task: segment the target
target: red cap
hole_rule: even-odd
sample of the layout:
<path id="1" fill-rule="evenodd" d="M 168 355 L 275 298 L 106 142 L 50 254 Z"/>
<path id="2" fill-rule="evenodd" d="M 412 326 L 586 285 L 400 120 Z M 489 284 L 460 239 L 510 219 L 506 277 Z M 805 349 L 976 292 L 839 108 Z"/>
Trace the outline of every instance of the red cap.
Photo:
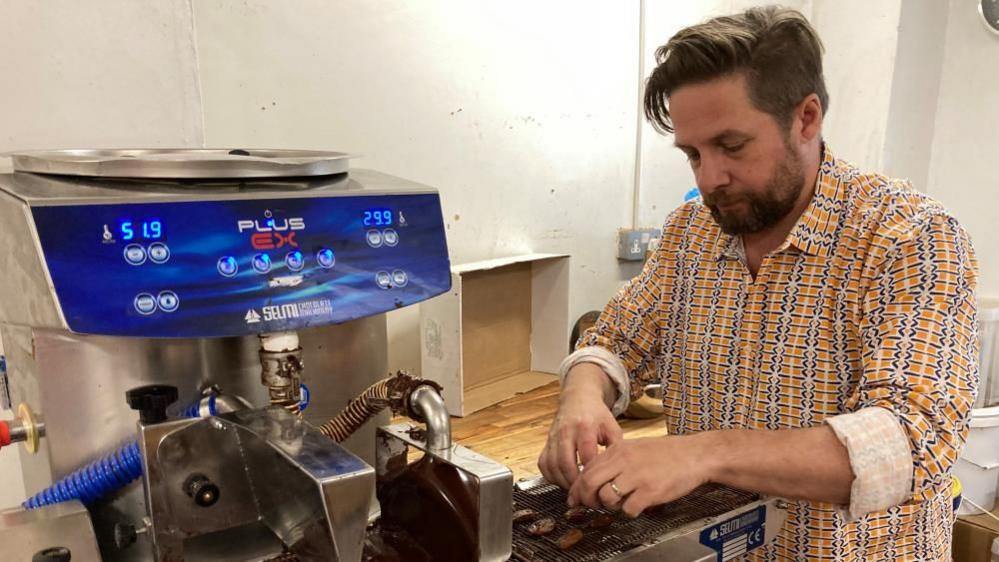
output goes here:
<path id="1" fill-rule="evenodd" d="M 10 430 L 7 421 L 0 421 L 0 447 L 6 446 L 11 444 Z"/>

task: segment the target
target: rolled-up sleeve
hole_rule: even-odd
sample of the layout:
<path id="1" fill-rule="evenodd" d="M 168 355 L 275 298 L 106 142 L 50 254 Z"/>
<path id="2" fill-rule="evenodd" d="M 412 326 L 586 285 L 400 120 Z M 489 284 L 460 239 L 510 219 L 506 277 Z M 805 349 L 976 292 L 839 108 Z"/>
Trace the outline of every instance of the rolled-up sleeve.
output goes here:
<path id="1" fill-rule="evenodd" d="M 565 376 L 572 367 L 580 363 L 588 362 L 599 366 L 611 380 L 617 390 L 617 397 L 612 407 L 612 413 L 616 416 L 625 411 L 630 403 L 630 389 L 628 373 L 620 358 L 601 346 L 586 346 L 578 349 L 564 359 L 560 366 L 559 373 L 560 382 L 564 382 Z"/>
<path id="2" fill-rule="evenodd" d="M 855 412 L 832 417 L 826 420 L 847 450 L 851 467 L 855 477 L 851 486 L 849 518 L 854 519 L 902 502 L 911 495 L 912 471 L 912 457 L 909 440 L 896 415 L 887 409 L 871 406 Z"/>
<path id="3" fill-rule="evenodd" d="M 826 420 L 847 448 L 855 479 L 851 490 L 850 515 L 857 517 L 899 504 L 927 489 L 949 484 L 949 473 L 964 444 L 978 382 L 978 349 L 975 292 L 977 264 L 968 236 L 952 217 L 939 213 L 928 216 L 919 228 L 886 244 L 879 263 L 873 264 L 864 297 L 860 332 L 862 340 L 862 370 L 860 379 L 847 403 L 848 413 Z"/>

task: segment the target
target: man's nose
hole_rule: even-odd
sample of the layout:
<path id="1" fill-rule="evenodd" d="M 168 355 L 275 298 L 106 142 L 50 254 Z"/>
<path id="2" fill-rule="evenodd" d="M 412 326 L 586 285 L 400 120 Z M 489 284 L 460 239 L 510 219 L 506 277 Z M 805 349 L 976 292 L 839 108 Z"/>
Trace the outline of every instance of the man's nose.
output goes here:
<path id="1" fill-rule="evenodd" d="M 696 168 L 695 179 L 698 187 L 703 195 L 709 196 L 718 188 L 729 184 L 730 180 L 730 173 L 727 163 L 720 157 L 705 155 L 702 154 L 700 165 Z"/>

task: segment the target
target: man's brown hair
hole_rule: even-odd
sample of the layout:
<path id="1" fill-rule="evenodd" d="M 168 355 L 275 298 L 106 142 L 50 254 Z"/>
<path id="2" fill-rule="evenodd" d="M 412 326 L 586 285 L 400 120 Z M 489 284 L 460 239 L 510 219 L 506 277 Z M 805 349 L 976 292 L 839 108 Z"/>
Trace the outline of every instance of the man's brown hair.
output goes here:
<path id="1" fill-rule="evenodd" d="M 681 86 L 705 82 L 723 76 L 741 73 L 746 77 L 750 99 L 756 108 L 773 116 L 783 128 L 790 126 L 792 112 L 799 102 L 813 92 L 818 96 L 824 113 L 828 111 L 829 102 L 822 72 L 822 44 L 815 30 L 800 12 L 777 6 L 752 8 L 740 14 L 715 18 L 703 23 L 682 29 L 656 51 L 657 67 L 647 80 L 644 98 L 645 116 L 660 133 L 672 133 L 673 129 L 668 107 L 669 96 Z"/>

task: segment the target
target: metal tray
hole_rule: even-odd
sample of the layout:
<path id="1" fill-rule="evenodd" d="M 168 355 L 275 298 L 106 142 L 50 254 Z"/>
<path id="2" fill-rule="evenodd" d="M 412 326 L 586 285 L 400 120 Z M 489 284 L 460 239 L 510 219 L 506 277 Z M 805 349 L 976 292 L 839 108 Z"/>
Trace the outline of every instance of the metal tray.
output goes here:
<path id="1" fill-rule="evenodd" d="M 349 154 L 328 151 L 271 149 L 67 149 L 13 153 L 13 171 L 76 176 L 118 178 L 202 179 L 217 178 L 271 178 L 324 176 L 345 173 L 349 170 Z"/>

